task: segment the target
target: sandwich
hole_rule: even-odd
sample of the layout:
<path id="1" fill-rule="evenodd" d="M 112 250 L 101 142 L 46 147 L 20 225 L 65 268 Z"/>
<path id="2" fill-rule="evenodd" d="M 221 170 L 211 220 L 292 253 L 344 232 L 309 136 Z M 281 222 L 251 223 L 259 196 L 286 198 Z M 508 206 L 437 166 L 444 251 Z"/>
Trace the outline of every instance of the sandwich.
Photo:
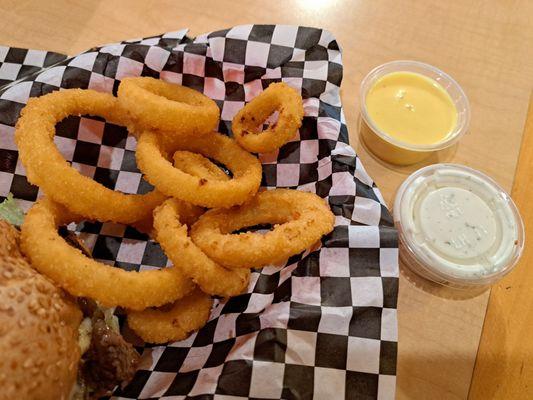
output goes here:
<path id="1" fill-rule="evenodd" d="M 0 400 L 22 399 L 27 400 L 88 400 L 110 395 L 117 386 L 127 384 L 134 376 L 140 356 L 133 346 L 124 339 L 120 333 L 118 319 L 113 309 L 104 309 L 92 300 L 84 298 L 74 298 L 58 287 L 50 280 L 33 269 L 20 250 L 18 229 L 5 220 L 0 220 L 0 353 L 2 357 L 0 364 Z M 88 255 L 88 251 L 75 234 L 65 230 L 60 231 L 70 244 L 79 248 Z"/>

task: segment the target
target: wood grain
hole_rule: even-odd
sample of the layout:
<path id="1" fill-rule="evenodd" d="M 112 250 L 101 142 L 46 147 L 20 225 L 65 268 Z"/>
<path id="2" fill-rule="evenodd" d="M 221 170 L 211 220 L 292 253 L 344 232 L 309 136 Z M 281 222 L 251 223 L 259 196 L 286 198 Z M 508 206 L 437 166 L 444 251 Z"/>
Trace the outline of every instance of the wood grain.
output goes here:
<path id="1" fill-rule="evenodd" d="M 492 288 L 483 331 L 477 358 L 469 398 L 473 400 L 492 399 L 533 399 L 533 268 L 533 247 L 526 246 L 523 256 L 519 264 L 513 272 Z M 532 94 L 512 194 L 525 222 L 526 238 L 533 236 L 533 208 L 530 204 L 533 197 L 533 168 L 533 91 Z"/>
<path id="2" fill-rule="evenodd" d="M 125 0 L 57 0 L 50 2 L 19 0 L 3 0 L 0 4 L 0 44 L 46 49 L 73 54 L 96 45 L 189 27 L 191 35 L 245 23 L 281 23 L 323 27 L 334 33 L 343 49 L 344 75 L 341 93 L 352 145 L 358 147 L 359 84 L 366 73 L 374 66 L 396 59 L 415 59 L 435 65 L 452 75 L 462 85 L 470 99 L 472 111 L 471 129 L 456 149 L 432 158 L 432 162 L 445 160 L 465 164 L 491 175 L 507 190 L 511 189 L 533 77 L 533 25 L 528 21 L 533 12 L 533 2 L 525 0 L 490 1 L 478 0 L 464 1 L 330 0 L 210 1 L 188 0 L 175 1 Z M 398 306 L 399 326 L 398 399 L 466 399 L 484 319 L 488 293 L 454 300 L 457 295 L 428 285 L 402 268 Z M 375 180 L 390 205 L 398 186 L 415 167 L 392 168 L 374 159 L 362 147 L 357 150 L 367 170 Z"/>

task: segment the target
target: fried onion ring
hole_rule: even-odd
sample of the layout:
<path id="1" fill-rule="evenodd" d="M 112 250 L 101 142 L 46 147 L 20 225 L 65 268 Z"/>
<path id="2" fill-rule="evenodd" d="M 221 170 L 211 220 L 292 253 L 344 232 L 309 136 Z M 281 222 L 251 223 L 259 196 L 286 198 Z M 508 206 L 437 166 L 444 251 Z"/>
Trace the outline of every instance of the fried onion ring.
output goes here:
<path id="1" fill-rule="evenodd" d="M 176 268 L 171 267 L 157 270 L 138 271 L 128 271 L 101 263 L 82 254 L 80 250 L 69 245 L 57 232 L 57 226 L 82 219 L 70 213 L 64 207 L 46 198 L 35 203 L 26 216 L 21 231 L 21 247 L 25 255 L 30 259 L 32 266 L 74 296 L 88 297 L 96 300 L 106 307 L 119 306 L 136 310 L 140 310 L 153 306 L 159 306 L 176 300 L 187 295 L 193 290 L 195 285 Z"/>
<path id="2" fill-rule="evenodd" d="M 213 131 L 217 128 L 220 112 L 218 107 L 212 99 L 193 89 L 183 86 L 166 82 L 162 80 L 149 77 L 130 77 L 122 79 L 118 89 L 118 100 L 128 111 L 136 128 L 141 131 L 151 129 L 195 136 Z"/>
<path id="3" fill-rule="evenodd" d="M 27 177 L 30 182 L 40 186 L 47 196 L 66 207 L 72 212 L 90 219 L 95 219 L 103 222 L 108 221 L 129 224 L 149 216 L 157 205 L 163 202 L 165 196 L 155 190 L 143 195 L 123 193 L 109 189 L 90 178 L 81 174 L 65 160 L 54 143 L 55 127 L 56 123 L 71 115 L 98 115 L 113 123 L 127 126 L 129 123 L 123 110 L 112 95 L 89 90 L 67 89 L 30 99 L 22 111 L 16 127 L 15 139 L 19 150 L 19 155 L 26 170 Z"/>
<path id="4" fill-rule="evenodd" d="M 304 114 L 302 99 L 297 91 L 284 83 L 280 82 L 272 84 L 265 90 L 242 108 L 234 117 L 232 123 L 232 129 L 235 140 L 245 149 L 254 153 L 267 153 L 278 149 L 294 137 L 301 125 Z M 261 132 L 259 130 L 268 117 L 276 111 L 280 113 L 277 121 Z"/>
<path id="5" fill-rule="evenodd" d="M 205 157 L 200 154 L 194 153 L 187 151 L 176 151 L 173 156 L 174 166 L 179 169 L 188 174 L 206 179 L 218 180 L 223 181 L 228 181 L 230 178 L 222 169 Z"/>
<path id="6" fill-rule="evenodd" d="M 219 133 L 212 133 L 198 137 L 193 140 L 181 137 L 169 138 L 164 138 L 152 131 L 145 131 L 140 135 L 137 147 L 136 156 L 139 169 L 145 174 L 145 178 L 160 191 L 165 194 L 196 205 L 212 208 L 219 207 L 229 207 L 244 203 L 256 193 L 260 185 L 262 169 L 261 164 L 257 158 L 244 150 L 232 139 Z M 233 173 L 233 178 L 227 181 L 207 179 L 192 175 L 174 167 L 168 159 L 176 150 L 184 150 L 199 153 L 223 164 Z"/>
<path id="7" fill-rule="evenodd" d="M 176 203 L 179 210 L 180 219 L 182 223 L 188 226 L 192 226 L 206 210 L 204 208 L 182 201 L 176 199 Z M 130 225 L 138 231 L 147 235 L 151 237 L 155 237 L 154 224 L 154 216 L 150 214 L 150 217 L 137 222 Z"/>
<path id="8" fill-rule="evenodd" d="M 175 302 L 174 304 L 157 309 L 147 309 L 143 311 L 130 311 L 126 314 L 129 327 L 146 342 L 151 343 L 164 343 L 182 340 L 186 338 L 193 332 L 204 326 L 208 320 L 213 302 L 210 296 L 204 293 L 201 290 L 197 289 L 188 296 Z"/>
<path id="9" fill-rule="evenodd" d="M 215 209 L 207 211 L 191 228 L 190 235 L 194 243 L 211 259 L 228 268 L 251 268 L 280 263 L 292 255 L 300 253 L 311 246 L 324 235 L 332 231 L 334 224 L 334 215 L 324 201 L 315 194 L 287 189 L 276 189 L 262 192 L 242 206 L 229 209 Z M 235 234 L 230 233 L 243 228 L 259 224 L 272 224 L 274 229 L 264 234 L 250 232 Z"/>
<path id="10" fill-rule="evenodd" d="M 154 210 L 154 228 L 157 240 L 175 267 L 179 269 L 189 277 L 205 292 L 214 295 L 225 297 L 235 296 L 242 293 L 247 287 L 250 274 L 249 270 L 228 270 L 211 260 L 194 244 L 188 236 L 187 227 L 181 221 L 180 202 L 174 199 L 170 199 Z"/>

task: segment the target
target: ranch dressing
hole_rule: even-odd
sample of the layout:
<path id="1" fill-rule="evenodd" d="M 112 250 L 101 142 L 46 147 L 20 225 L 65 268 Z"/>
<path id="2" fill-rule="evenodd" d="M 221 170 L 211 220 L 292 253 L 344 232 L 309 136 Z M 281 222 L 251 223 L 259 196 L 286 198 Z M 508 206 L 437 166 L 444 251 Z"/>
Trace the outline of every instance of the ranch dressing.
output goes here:
<path id="1" fill-rule="evenodd" d="M 448 164 L 438 164 L 421 169 L 409 177 L 400 188 L 394 204 L 394 217 L 400 231 L 400 237 L 405 255 L 412 257 L 406 262 L 428 278 L 445 284 L 468 285 L 487 284 L 506 273 L 510 270 L 520 255 L 523 244 L 523 226 L 519 215 L 510 197 L 489 178 L 478 172 L 463 166 Z"/>
<path id="2" fill-rule="evenodd" d="M 455 187 L 444 187 L 429 193 L 422 201 L 419 211 L 419 226 L 424 235 L 432 240 L 435 250 L 451 258 L 467 259 L 484 253 L 490 249 L 497 237 L 497 227 L 496 220 L 492 211 L 489 207 L 480 197 L 468 190 Z"/>

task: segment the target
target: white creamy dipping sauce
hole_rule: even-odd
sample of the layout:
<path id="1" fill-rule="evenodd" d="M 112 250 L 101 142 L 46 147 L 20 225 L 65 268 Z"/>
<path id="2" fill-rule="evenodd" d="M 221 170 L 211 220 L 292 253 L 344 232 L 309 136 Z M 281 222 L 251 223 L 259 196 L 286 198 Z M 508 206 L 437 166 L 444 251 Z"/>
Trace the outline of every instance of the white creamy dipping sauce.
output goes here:
<path id="1" fill-rule="evenodd" d="M 502 276 L 512 268 L 520 256 L 524 241 L 523 224 L 516 208 L 509 196 L 493 180 L 478 172 L 466 167 L 450 164 L 438 164 L 421 169 L 410 176 L 399 189 L 394 206 L 394 218 L 399 230 L 402 251 L 410 253 L 407 262 L 418 272 L 435 281 L 447 284 L 470 285 L 488 284 Z"/>
<path id="2" fill-rule="evenodd" d="M 427 238 L 431 239 L 436 250 L 449 257 L 465 259 L 485 253 L 492 245 L 496 239 L 497 229 L 496 220 L 492 211 L 483 200 L 473 193 L 462 188 L 447 187 L 436 190 L 426 196 L 420 204 L 420 228 Z"/>

